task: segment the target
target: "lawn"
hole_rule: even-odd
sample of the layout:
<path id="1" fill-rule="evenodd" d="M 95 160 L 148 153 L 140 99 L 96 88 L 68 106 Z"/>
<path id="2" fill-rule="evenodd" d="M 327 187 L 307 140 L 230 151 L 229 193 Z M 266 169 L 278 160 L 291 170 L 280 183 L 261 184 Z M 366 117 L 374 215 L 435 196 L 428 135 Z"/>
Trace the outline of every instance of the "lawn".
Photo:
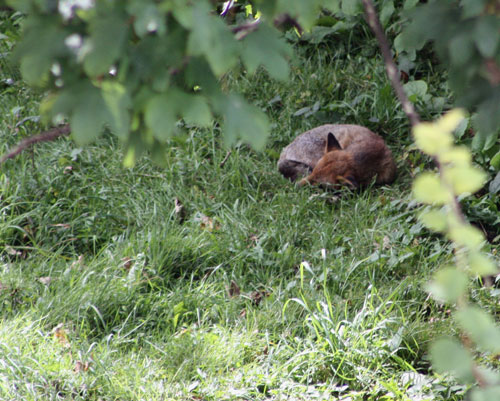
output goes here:
<path id="1" fill-rule="evenodd" d="M 223 79 L 225 89 L 239 92 L 269 115 L 273 129 L 265 149 L 259 153 L 241 143 L 228 150 L 223 144 L 219 124 L 209 129 L 186 128 L 186 137 L 171 139 L 165 165 L 154 165 L 145 154 L 132 169 L 122 167 L 123 149 L 109 133 L 92 145 L 80 149 L 68 138 L 38 145 L 0 167 L 0 400 L 461 400 L 466 388 L 432 372 L 426 353 L 431 340 L 456 331 L 447 308 L 429 299 L 424 289 L 433 272 L 451 259 L 451 247 L 443 239 L 428 232 L 415 218 L 422 208 L 411 199 L 411 178 L 432 165 L 412 147 L 408 121 L 391 92 L 375 42 L 362 28 L 329 38 L 319 45 L 296 43 L 290 81 L 272 81 L 263 70 L 251 77 L 239 69 Z M 352 192 L 298 187 L 281 177 L 275 166 L 281 149 L 301 132 L 326 122 L 362 124 L 383 136 L 395 155 L 399 176 L 393 185 Z M 0 152 L 46 127 L 36 119 L 41 93 L 26 87 L 13 68 L 0 70 Z M 426 79 L 432 99 L 447 99 L 443 102 L 416 103 L 425 119 L 439 115 L 451 97 L 445 83 L 445 72 L 423 60 L 410 79 Z M 498 308 L 494 290 L 476 284 L 471 298 L 492 310 Z M 468 206 L 475 216 L 480 215 L 481 203 Z M 498 250 L 498 239 L 490 247 Z"/>

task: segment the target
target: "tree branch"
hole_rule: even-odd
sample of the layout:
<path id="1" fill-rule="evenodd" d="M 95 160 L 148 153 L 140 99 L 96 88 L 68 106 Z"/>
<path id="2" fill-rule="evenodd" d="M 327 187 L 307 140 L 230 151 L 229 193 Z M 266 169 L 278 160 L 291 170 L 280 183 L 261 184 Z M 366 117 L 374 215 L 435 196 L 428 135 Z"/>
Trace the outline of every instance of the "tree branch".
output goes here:
<path id="1" fill-rule="evenodd" d="M 365 12 L 365 17 L 377 40 L 383 57 L 387 74 L 393 88 L 412 126 L 414 126 L 421 121 L 412 104 L 405 93 L 398 74 L 398 70 L 392 56 L 389 43 L 384 33 L 375 9 L 371 0 L 363 0 L 363 4 Z"/>
<path id="2" fill-rule="evenodd" d="M 419 124 L 420 118 L 405 93 L 397 72 L 398 71 L 392 57 L 390 47 L 373 5 L 372 0 L 362 0 L 364 7 L 366 20 L 374 33 L 376 37 L 383 56 L 387 74 L 395 91 L 412 126 Z M 500 77 L 500 72 L 497 64 L 488 60 L 486 64 L 492 84 L 497 84 Z M 475 362 L 472 367 L 474 377 L 481 388 L 487 386 L 487 381 L 484 375 L 478 368 Z M 451 204 L 454 215 L 464 222 L 465 218 L 459 202 L 455 195 Z M 435 157 L 434 159 L 441 177 L 445 177 L 443 167 Z M 466 349 L 472 352 L 472 347 L 470 343 L 462 338 L 462 343 Z M 455 248 L 454 252 L 457 259 L 463 257 Z"/>
<path id="3" fill-rule="evenodd" d="M 13 150 L 4 155 L 0 159 L 0 164 L 2 164 L 7 160 L 14 157 L 23 151 L 27 148 L 36 143 L 51 141 L 61 136 L 68 135 L 71 131 L 69 124 L 59 126 L 40 133 L 40 134 L 29 137 L 23 140 L 15 146 Z"/>

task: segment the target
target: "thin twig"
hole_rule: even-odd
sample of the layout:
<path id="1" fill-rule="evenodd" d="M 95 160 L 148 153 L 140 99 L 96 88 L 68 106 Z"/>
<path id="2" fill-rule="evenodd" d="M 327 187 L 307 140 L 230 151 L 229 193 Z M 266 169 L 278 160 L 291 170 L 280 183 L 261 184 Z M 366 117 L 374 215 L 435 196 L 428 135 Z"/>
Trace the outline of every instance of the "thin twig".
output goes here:
<path id="1" fill-rule="evenodd" d="M 371 0 L 363 0 L 366 20 L 376 37 L 383 57 L 386 70 L 388 77 L 405 112 L 412 126 L 416 125 L 421 121 L 411 102 L 408 98 L 404 90 L 398 75 L 398 70 L 393 59 L 389 43 L 384 33 L 375 9 Z"/>
<path id="2" fill-rule="evenodd" d="M 252 32 L 256 30 L 260 24 L 260 18 L 254 20 L 250 20 L 240 25 L 235 26 L 230 29 L 235 34 L 235 38 L 238 40 L 242 39 Z M 287 14 L 282 14 L 274 19 L 273 23 L 275 27 L 279 28 L 284 25 L 292 26 L 302 35 L 303 29 L 296 19 Z"/>
<path id="3" fill-rule="evenodd" d="M 284 25 L 293 27 L 301 34 L 303 33 L 303 29 L 296 19 L 292 17 L 288 14 L 281 14 L 281 15 L 275 18 L 273 22 L 275 27 L 280 27 Z"/>
<path id="4" fill-rule="evenodd" d="M 55 140 L 57 138 L 61 136 L 68 135 L 71 131 L 69 124 L 68 124 L 57 127 L 55 127 L 47 131 L 41 132 L 41 133 L 27 138 L 23 140 L 16 145 L 13 150 L 4 155 L 0 159 L 0 164 L 4 163 L 7 160 L 14 157 L 32 145 L 37 143 Z"/>
<path id="5" fill-rule="evenodd" d="M 240 25 L 232 27 L 231 30 L 235 35 L 236 40 L 241 40 L 247 36 L 249 34 L 253 32 L 257 29 L 260 24 L 260 17 L 259 19 L 251 20 L 244 23 Z"/>

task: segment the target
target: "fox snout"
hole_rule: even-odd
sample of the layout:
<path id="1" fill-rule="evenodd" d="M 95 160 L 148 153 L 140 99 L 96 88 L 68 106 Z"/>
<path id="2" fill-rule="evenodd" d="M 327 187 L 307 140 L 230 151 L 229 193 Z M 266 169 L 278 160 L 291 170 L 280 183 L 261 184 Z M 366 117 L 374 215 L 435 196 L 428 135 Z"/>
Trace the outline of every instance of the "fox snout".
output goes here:
<path id="1" fill-rule="evenodd" d="M 336 177 L 323 177 L 319 179 L 317 177 L 313 177 L 309 176 L 304 178 L 298 182 L 298 186 L 301 187 L 307 185 L 317 185 L 329 187 L 336 187 L 342 185 L 344 185 L 354 189 L 359 187 L 359 184 L 353 176 L 344 177 L 344 176 L 337 175 Z"/>

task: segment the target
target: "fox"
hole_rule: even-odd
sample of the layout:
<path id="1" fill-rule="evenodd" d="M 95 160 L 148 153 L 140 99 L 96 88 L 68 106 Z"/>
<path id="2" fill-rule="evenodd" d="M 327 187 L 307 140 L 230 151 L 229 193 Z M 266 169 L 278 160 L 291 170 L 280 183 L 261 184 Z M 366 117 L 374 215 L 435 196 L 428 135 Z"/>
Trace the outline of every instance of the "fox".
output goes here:
<path id="1" fill-rule="evenodd" d="M 278 168 L 282 175 L 292 181 L 298 181 L 299 186 L 310 185 L 335 186 L 346 185 L 352 188 L 358 188 L 370 184 L 375 176 L 375 184 L 391 184 L 396 178 L 396 166 L 391 152 L 381 137 L 365 127 L 357 125 L 343 124 L 325 124 L 300 134 L 295 140 L 282 150 L 278 163 Z"/>

